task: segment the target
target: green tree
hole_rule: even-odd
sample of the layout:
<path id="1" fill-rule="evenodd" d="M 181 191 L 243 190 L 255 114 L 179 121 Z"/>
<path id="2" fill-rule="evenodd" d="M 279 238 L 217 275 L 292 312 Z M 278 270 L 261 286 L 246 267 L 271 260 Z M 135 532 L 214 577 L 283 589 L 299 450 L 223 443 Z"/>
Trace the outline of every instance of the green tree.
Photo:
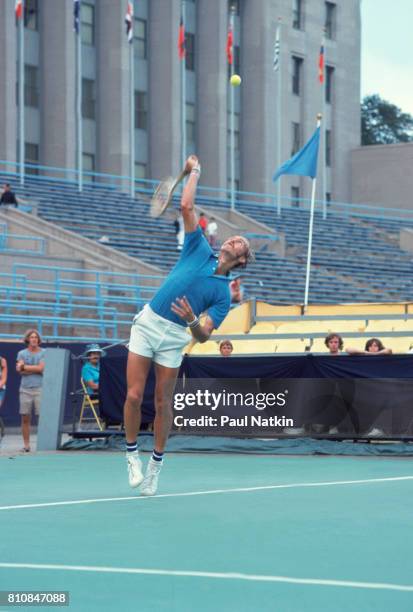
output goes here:
<path id="1" fill-rule="evenodd" d="M 387 101 L 383 99 L 377 94 L 364 97 L 361 106 L 361 117 L 362 145 L 384 144 L 388 144 L 413 141 L 413 117 L 407 113 L 403 113 L 401 109 Z"/>

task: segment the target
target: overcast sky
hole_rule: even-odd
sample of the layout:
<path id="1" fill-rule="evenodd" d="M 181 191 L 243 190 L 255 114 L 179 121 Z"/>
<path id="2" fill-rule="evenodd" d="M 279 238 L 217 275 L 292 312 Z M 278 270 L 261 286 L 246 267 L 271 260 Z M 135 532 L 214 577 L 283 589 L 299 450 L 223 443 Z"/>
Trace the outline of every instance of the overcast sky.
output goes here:
<path id="1" fill-rule="evenodd" d="M 378 93 L 383 98 L 397 105 L 404 111 L 413 115 L 413 0 L 362 0 L 362 56 L 361 89 L 362 97 L 369 94 Z"/>

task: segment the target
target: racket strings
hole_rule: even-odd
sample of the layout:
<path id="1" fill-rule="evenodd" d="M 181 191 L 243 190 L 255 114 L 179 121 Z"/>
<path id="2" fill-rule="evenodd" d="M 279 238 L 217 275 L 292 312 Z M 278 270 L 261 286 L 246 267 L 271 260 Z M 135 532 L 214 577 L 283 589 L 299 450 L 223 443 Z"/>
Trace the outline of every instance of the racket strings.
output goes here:
<path id="1" fill-rule="evenodd" d="M 176 180 L 171 177 L 168 177 L 159 184 L 152 198 L 151 203 L 150 214 L 152 217 L 156 217 L 160 216 L 167 206 L 172 193 L 172 190 Z"/>

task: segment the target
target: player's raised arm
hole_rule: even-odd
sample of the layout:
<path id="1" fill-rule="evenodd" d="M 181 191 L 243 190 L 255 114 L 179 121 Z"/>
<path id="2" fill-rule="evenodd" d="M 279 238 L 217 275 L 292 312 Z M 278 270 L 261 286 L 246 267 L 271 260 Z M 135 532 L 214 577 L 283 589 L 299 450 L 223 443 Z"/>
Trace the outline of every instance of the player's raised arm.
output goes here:
<path id="1" fill-rule="evenodd" d="M 194 155 L 188 157 L 185 166 L 185 170 L 189 175 L 188 179 L 183 189 L 181 201 L 181 211 L 184 222 L 184 228 L 186 233 L 194 232 L 198 226 L 198 219 L 195 210 L 195 198 L 196 190 L 200 174 L 200 166 L 198 158 Z"/>

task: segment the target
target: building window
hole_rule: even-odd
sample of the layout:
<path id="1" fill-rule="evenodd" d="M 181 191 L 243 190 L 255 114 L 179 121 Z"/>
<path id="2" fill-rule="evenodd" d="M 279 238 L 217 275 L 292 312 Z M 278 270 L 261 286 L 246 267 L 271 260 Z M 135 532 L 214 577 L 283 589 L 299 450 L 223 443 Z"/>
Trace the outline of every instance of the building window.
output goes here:
<path id="1" fill-rule="evenodd" d="M 293 21 L 292 25 L 294 29 L 298 29 L 299 30 L 303 29 L 302 10 L 302 0 L 293 0 Z"/>
<path id="2" fill-rule="evenodd" d="M 239 192 L 240 188 L 240 183 L 239 179 L 234 179 L 234 188 L 236 192 Z M 232 187 L 231 178 L 232 177 L 228 176 L 227 183 L 227 188 L 229 191 Z"/>
<path id="3" fill-rule="evenodd" d="M 148 110 L 147 105 L 147 92 L 135 91 L 135 129 L 140 129 L 147 130 L 147 114 Z"/>
<path id="4" fill-rule="evenodd" d="M 300 205 L 300 188 L 296 186 L 292 186 L 291 189 L 291 206 L 295 207 L 299 207 Z"/>
<path id="5" fill-rule="evenodd" d="M 195 71 L 195 35 L 186 31 L 185 36 L 185 47 L 186 51 L 185 58 L 185 65 L 187 70 L 191 71 Z"/>
<path id="6" fill-rule="evenodd" d="M 195 122 L 195 105 L 191 103 L 186 103 L 186 135 L 187 145 L 196 143 Z"/>
<path id="7" fill-rule="evenodd" d="M 135 162 L 135 179 L 146 179 L 147 177 L 147 166 L 145 163 Z"/>
<path id="8" fill-rule="evenodd" d="M 38 30 L 38 0 L 26 0 L 24 6 L 24 26 L 28 29 L 36 31 Z"/>
<path id="9" fill-rule="evenodd" d="M 95 41 L 95 34 L 94 30 L 95 24 L 95 10 L 94 6 L 83 2 L 81 4 L 81 39 L 82 43 L 93 46 Z"/>
<path id="10" fill-rule="evenodd" d="M 229 13 L 233 12 L 234 15 L 239 16 L 240 14 L 240 0 L 228 0 L 228 11 Z"/>
<path id="11" fill-rule="evenodd" d="M 301 130 L 300 123 L 294 122 L 292 124 L 292 145 L 291 156 L 295 155 L 299 150 L 301 146 Z"/>
<path id="12" fill-rule="evenodd" d="M 336 4 L 329 2 L 325 2 L 325 25 L 324 23 L 325 30 L 325 34 L 328 39 L 334 39 L 336 35 Z"/>
<path id="13" fill-rule="evenodd" d="M 327 167 L 331 167 L 331 159 L 332 155 L 331 146 L 331 130 L 327 129 L 325 131 L 325 159 L 326 165 Z"/>
<path id="14" fill-rule="evenodd" d="M 82 78 L 82 117 L 86 119 L 95 119 L 95 81 L 90 79 Z"/>
<path id="15" fill-rule="evenodd" d="M 333 83 L 334 71 L 334 67 L 330 66 L 326 66 L 326 75 L 325 96 L 325 101 L 328 103 L 332 103 L 333 95 Z"/>
<path id="16" fill-rule="evenodd" d="M 301 91 L 302 83 L 301 84 L 302 76 L 302 71 L 303 59 L 299 57 L 293 56 L 292 59 L 293 64 L 292 71 L 292 92 L 296 95 L 300 95 Z"/>
<path id="17" fill-rule="evenodd" d="M 240 113 L 234 113 L 234 147 L 235 151 L 239 151 L 240 147 Z M 228 147 L 230 150 L 231 144 L 231 114 L 232 113 L 228 112 L 228 124 L 227 137 Z"/>
<path id="18" fill-rule="evenodd" d="M 134 52 L 136 57 L 140 59 L 147 59 L 147 24 L 146 20 L 135 18 L 134 21 Z"/>
<path id="19" fill-rule="evenodd" d="M 39 91 L 38 78 L 39 72 L 37 67 L 25 64 L 24 69 L 25 78 L 24 89 L 24 100 L 25 106 L 33 107 L 37 108 L 39 105 Z"/>
<path id="20" fill-rule="evenodd" d="M 39 161 L 39 144 L 27 143 L 26 141 L 25 146 L 25 153 L 24 151 L 25 159 L 25 164 L 38 165 Z M 28 167 L 27 166 L 26 171 L 27 174 L 31 174 L 38 175 L 39 173 L 38 168 Z"/>
<path id="21" fill-rule="evenodd" d="M 84 173 L 93 173 L 95 170 L 95 157 L 93 154 L 83 153 L 82 156 L 82 164 L 83 168 L 82 168 Z M 94 181 L 95 179 L 96 178 L 92 175 L 87 175 L 86 178 L 87 181 Z"/>

